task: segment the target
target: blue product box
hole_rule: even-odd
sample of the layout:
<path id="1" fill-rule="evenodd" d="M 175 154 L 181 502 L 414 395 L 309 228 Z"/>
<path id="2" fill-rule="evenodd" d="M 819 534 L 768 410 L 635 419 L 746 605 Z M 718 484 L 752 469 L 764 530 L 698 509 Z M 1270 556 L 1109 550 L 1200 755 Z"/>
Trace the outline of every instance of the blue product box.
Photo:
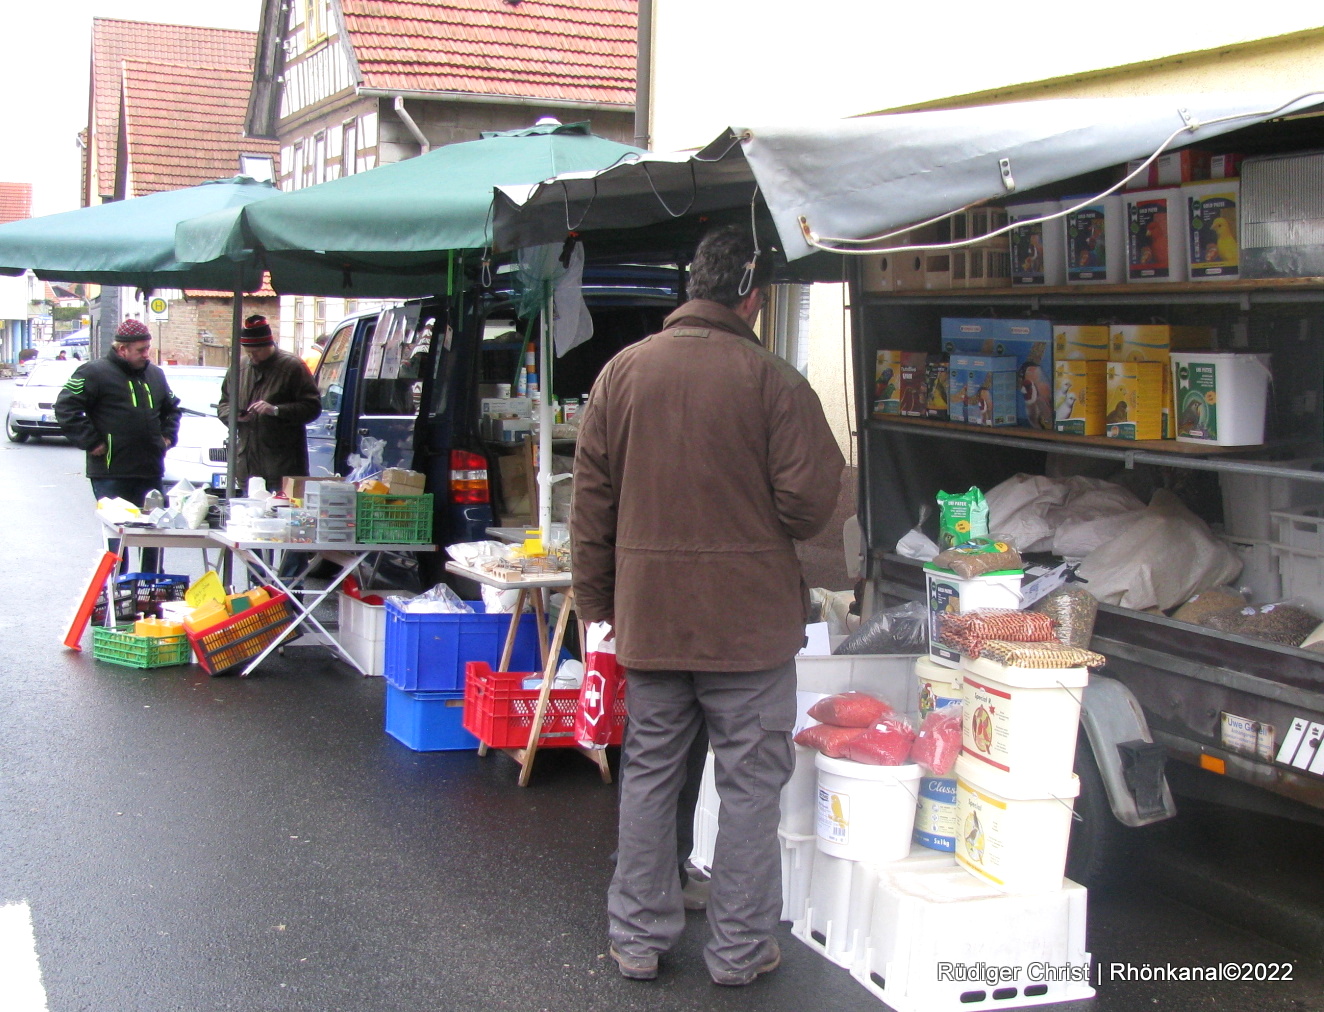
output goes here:
<path id="1" fill-rule="evenodd" d="M 464 691 L 466 664 L 471 661 L 487 662 L 494 670 L 499 662 L 511 616 L 507 614 L 466 614 L 409 612 L 393 600 L 387 599 L 383 674 L 389 685 L 404 691 Z M 526 612 L 521 618 L 509 670 L 536 671 L 542 668 L 535 617 Z"/>
<path id="2" fill-rule="evenodd" d="M 1016 414 L 1017 374 L 1015 357 L 954 354 L 950 360 L 954 404 L 958 399 L 955 393 L 957 382 L 963 388 L 964 420 L 967 424 L 990 426 L 1013 426 L 1017 424 Z"/>
<path id="3" fill-rule="evenodd" d="M 476 750 L 479 745 L 478 739 L 463 728 L 464 692 L 407 692 L 388 685 L 386 689 L 385 714 L 385 731 L 414 751 L 423 752 L 435 751 Z"/>
<path id="4" fill-rule="evenodd" d="M 1017 370 L 1016 425 L 1052 431 L 1054 426 L 1053 399 L 1053 339 L 1051 322 L 1046 320 L 970 318 L 942 318 L 941 323 L 942 350 L 949 354 L 957 353 L 1015 357 Z"/>

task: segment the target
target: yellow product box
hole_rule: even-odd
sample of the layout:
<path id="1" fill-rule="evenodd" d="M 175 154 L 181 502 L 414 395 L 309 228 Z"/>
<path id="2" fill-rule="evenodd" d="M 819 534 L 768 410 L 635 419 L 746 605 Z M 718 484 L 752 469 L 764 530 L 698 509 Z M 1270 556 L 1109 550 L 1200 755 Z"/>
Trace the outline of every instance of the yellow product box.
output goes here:
<path id="1" fill-rule="evenodd" d="M 1158 362 L 1164 365 L 1164 396 L 1162 412 L 1162 438 L 1175 438 L 1175 422 L 1173 416 L 1170 352 L 1212 347 L 1215 335 L 1212 328 L 1196 326 L 1151 325 L 1115 325 L 1111 328 L 1110 351 L 1110 362 Z"/>
<path id="2" fill-rule="evenodd" d="M 1131 440 L 1154 440 L 1163 438 L 1163 408 L 1167 367 L 1163 363 L 1129 361 L 1106 363 L 1106 398 L 1105 435 L 1111 438 Z M 1168 388 L 1167 393 L 1170 402 L 1171 392 Z"/>
<path id="3" fill-rule="evenodd" d="M 1065 360 L 1084 360 L 1105 362 L 1110 359 L 1110 334 L 1109 327 L 1105 325 L 1062 325 L 1054 324 L 1052 328 L 1054 342 L 1053 359 L 1055 363 Z"/>
<path id="4" fill-rule="evenodd" d="M 901 411 L 901 370 L 902 352 L 898 350 L 878 350 L 876 354 L 875 379 L 872 416 L 878 419 L 887 415 L 899 415 Z"/>
<path id="5" fill-rule="evenodd" d="M 1107 363 L 1102 361 L 1071 359 L 1057 359 L 1055 363 L 1055 432 L 1096 436 L 1104 434 L 1107 409 Z"/>

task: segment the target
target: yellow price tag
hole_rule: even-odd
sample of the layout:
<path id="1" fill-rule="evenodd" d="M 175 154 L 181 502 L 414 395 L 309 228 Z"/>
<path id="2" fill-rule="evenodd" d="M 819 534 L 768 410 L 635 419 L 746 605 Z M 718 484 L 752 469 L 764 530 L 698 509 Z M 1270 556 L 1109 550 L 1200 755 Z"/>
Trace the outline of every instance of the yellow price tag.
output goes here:
<path id="1" fill-rule="evenodd" d="M 185 595 L 185 601 L 190 607 L 197 608 L 206 602 L 211 601 L 224 605 L 226 598 L 224 588 L 217 573 L 213 571 L 208 571 L 191 585 Z"/>

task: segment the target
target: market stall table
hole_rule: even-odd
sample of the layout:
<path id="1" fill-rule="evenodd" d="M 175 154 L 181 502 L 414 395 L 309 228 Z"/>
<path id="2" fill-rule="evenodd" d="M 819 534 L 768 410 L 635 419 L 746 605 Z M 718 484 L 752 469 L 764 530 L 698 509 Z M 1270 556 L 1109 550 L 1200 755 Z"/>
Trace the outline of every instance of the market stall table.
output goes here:
<path id="1" fill-rule="evenodd" d="M 447 562 L 446 571 L 503 591 L 515 590 L 517 594 L 512 620 L 497 669 L 506 672 L 512 655 L 518 623 L 515 619 L 522 614 L 526 603 L 531 600 L 537 619 L 543 670 L 540 690 L 527 745 L 521 749 L 503 749 L 520 764 L 519 786 L 527 786 L 536 756 L 555 676 L 555 664 L 560 652 L 574 602 L 571 573 L 567 572 L 513 576 L 496 576 L 456 562 Z M 542 593 L 560 589 L 565 599 L 549 644 L 546 633 L 546 607 Z M 576 747 L 596 763 L 604 782 L 611 783 L 611 776 L 604 750 Z M 479 755 L 486 754 L 487 745 L 480 742 Z"/>
<path id="2" fill-rule="evenodd" d="M 310 623 L 317 632 L 305 632 L 297 645 L 323 645 L 331 647 L 360 674 L 368 675 L 365 670 L 315 616 L 314 611 L 350 575 L 372 554 L 383 552 L 428 552 L 437 550 L 432 544 L 384 544 L 312 543 L 239 540 L 223 532 L 213 532 L 214 541 L 230 550 L 267 584 L 289 596 L 295 615 L 290 631 Z M 280 575 L 280 568 L 262 555 L 271 550 L 305 553 L 310 557 L 298 576 L 287 577 Z M 336 574 L 323 588 L 305 588 L 301 577 L 323 559 L 338 567 Z M 288 644 L 283 637 L 278 637 L 247 664 L 241 673 L 245 677 L 276 648 Z"/>

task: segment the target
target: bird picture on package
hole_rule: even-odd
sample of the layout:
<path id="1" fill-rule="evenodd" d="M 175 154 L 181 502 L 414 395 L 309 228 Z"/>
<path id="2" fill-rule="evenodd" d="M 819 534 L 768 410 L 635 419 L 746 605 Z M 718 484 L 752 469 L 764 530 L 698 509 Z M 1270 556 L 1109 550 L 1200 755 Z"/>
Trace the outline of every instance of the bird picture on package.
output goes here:
<path id="1" fill-rule="evenodd" d="M 1237 190 L 1233 187 L 1222 193 L 1191 196 L 1188 200 L 1191 237 L 1191 277 L 1237 277 L 1239 273 L 1239 245 L 1237 235 Z"/>
<path id="2" fill-rule="evenodd" d="M 1106 215 L 1105 207 L 1101 204 L 1080 208 L 1066 216 L 1067 275 L 1069 279 L 1077 281 L 1105 280 L 1107 276 Z"/>
<path id="3" fill-rule="evenodd" d="M 1168 235 L 1169 197 L 1163 196 L 1133 201 L 1128 206 L 1128 247 L 1129 275 L 1132 280 L 1169 278 L 1172 273 L 1169 260 Z"/>

